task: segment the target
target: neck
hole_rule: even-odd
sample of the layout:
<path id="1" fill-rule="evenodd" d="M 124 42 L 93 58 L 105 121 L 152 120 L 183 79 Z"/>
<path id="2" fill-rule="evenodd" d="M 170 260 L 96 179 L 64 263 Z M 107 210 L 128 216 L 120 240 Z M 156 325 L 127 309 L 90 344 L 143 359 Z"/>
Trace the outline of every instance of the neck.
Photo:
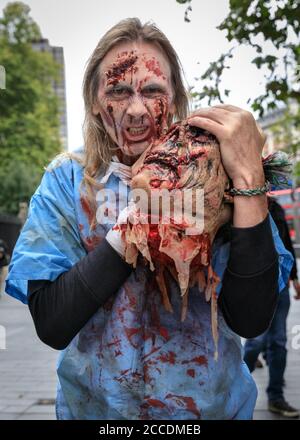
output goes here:
<path id="1" fill-rule="evenodd" d="M 140 155 L 133 156 L 129 156 L 125 154 L 119 149 L 116 152 L 116 154 L 120 162 L 125 165 L 132 166 L 137 160 L 139 156 Z"/>

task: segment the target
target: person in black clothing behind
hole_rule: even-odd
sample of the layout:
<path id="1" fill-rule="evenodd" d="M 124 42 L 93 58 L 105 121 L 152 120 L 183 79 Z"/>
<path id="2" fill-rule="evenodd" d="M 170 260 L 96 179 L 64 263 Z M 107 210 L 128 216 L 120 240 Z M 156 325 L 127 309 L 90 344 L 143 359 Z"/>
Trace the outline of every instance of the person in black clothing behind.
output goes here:
<path id="1" fill-rule="evenodd" d="M 255 365 L 259 355 L 266 348 L 266 359 L 269 369 L 269 384 L 267 388 L 267 393 L 269 402 L 268 407 L 271 412 L 287 417 L 295 418 L 299 417 L 299 411 L 291 406 L 285 401 L 283 392 L 284 376 L 286 365 L 287 352 L 286 345 L 287 339 L 286 322 L 290 305 L 289 288 L 288 284 L 285 289 L 281 292 L 277 307 L 271 324 L 268 330 L 258 337 L 246 340 L 244 359 L 251 373 L 255 369 Z M 292 254 L 294 258 L 294 263 L 290 275 L 290 280 L 292 280 L 296 293 L 295 299 L 300 299 L 300 285 L 298 281 L 296 259 L 287 223 L 285 219 L 285 213 L 282 207 L 278 204 L 274 198 L 269 197 L 268 200 L 270 214 L 275 222 L 282 240 L 285 246 Z"/>
<path id="2" fill-rule="evenodd" d="M 10 257 L 8 253 L 8 247 L 5 241 L 1 239 L 0 240 L 0 296 L 1 298 L 2 287 L 4 275 L 4 267 L 8 265 L 10 260 Z"/>

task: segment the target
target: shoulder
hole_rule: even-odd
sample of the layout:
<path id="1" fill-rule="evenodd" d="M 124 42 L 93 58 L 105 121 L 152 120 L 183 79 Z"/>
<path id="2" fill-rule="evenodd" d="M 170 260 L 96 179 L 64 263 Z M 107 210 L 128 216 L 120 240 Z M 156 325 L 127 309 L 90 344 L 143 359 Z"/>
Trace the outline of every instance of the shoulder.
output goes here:
<path id="1" fill-rule="evenodd" d="M 44 194 L 50 191 L 53 191 L 58 188 L 68 192 L 73 191 L 74 187 L 74 181 L 75 175 L 82 174 L 84 163 L 84 159 L 83 154 L 76 152 L 62 152 L 53 158 L 49 164 L 44 168 L 45 170 L 40 186 L 37 189 L 36 194 Z"/>
<path id="2" fill-rule="evenodd" d="M 46 173 L 53 173 L 65 175 L 69 175 L 73 173 L 75 168 L 83 168 L 84 164 L 84 155 L 82 151 L 78 151 L 74 152 L 63 152 L 55 156 L 45 169 Z"/>

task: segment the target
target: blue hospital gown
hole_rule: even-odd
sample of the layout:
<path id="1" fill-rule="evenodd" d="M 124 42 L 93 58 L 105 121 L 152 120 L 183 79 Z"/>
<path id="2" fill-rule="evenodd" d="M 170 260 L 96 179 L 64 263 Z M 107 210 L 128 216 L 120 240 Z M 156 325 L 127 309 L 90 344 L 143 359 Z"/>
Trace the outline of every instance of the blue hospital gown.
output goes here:
<path id="1" fill-rule="evenodd" d="M 211 331 L 210 304 L 206 303 L 203 294 L 197 287 L 190 289 L 188 311 L 185 321 L 180 322 L 181 300 L 178 286 L 171 277 L 168 281 L 174 314 L 167 312 L 161 302 L 161 296 L 153 280 L 153 275 L 147 266 L 140 262 L 124 284 L 93 316 L 59 356 L 57 368 L 58 384 L 56 407 L 58 419 L 124 420 L 128 419 L 183 420 L 216 419 L 251 419 L 257 396 L 256 386 L 242 358 L 242 347 L 240 337 L 228 328 L 219 310 L 218 325 L 219 336 L 218 351 L 218 361 L 214 360 L 214 344 Z M 27 304 L 27 280 L 55 280 L 59 275 L 68 270 L 103 239 L 112 224 L 98 224 L 96 230 L 90 232 L 88 211 L 84 198 L 80 198 L 79 186 L 83 176 L 82 166 L 76 161 L 68 158 L 54 159 L 45 173 L 40 185 L 31 199 L 29 215 L 15 247 L 6 283 L 6 292 Z M 279 282 L 280 290 L 286 285 L 292 264 L 292 258 L 282 245 L 276 227 L 271 219 L 275 245 L 279 255 L 280 267 Z M 213 269 L 222 278 L 228 260 L 230 244 L 216 240 L 213 249 Z M 105 185 L 119 200 L 126 196 L 127 186 L 113 173 Z"/>

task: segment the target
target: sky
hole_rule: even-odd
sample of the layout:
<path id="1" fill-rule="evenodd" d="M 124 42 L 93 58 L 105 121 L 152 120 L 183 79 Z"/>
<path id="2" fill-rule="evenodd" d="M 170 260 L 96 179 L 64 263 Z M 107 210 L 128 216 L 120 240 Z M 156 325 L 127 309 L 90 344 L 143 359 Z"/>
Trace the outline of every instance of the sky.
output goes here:
<path id="1" fill-rule="evenodd" d="M 139 17 L 143 22 L 152 20 L 168 37 L 178 54 L 183 66 L 186 80 L 189 86 L 196 86 L 196 90 L 201 90 L 201 83 L 195 81 L 195 77 L 199 77 L 207 68 L 210 62 L 214 61 L 233 45 L 225 39 L 225 33 L 215 29 L 226 16 L 229 10 L 229 0 L 193 0 L 192 5 L 193 10 L 190 14 L 191 23 L 184 22 L 184 13 L 187 5 L 180 5 L 174 0 L 27 0 L 23 2 L 30 6 L 32 18 L 37 22 L 40 27 L 43 37 L 49 39 L 50 45 L 63 47 L 65 60 L 68 131 L 68 139 L 69 149 L 73 150 L 83 144 L 82 127 L 84 116 L 84 109 L 82 95 L 82 82 L 86 63 L 101 37 L 108 29 L 122 19 L 129 17 Z M 250 62 L 254 57 L 254 50 L 248 47 L 244 48 L 239 47 L 231 64 L 231 68 L 226 70 L 222 86 L 232 91 L 227 102 L 249 110 L 248 98 L 255 97 L 263 91 L 263 74 Z M 7 0 L 0 0 L 0 12 L 7 5 Z"/>

